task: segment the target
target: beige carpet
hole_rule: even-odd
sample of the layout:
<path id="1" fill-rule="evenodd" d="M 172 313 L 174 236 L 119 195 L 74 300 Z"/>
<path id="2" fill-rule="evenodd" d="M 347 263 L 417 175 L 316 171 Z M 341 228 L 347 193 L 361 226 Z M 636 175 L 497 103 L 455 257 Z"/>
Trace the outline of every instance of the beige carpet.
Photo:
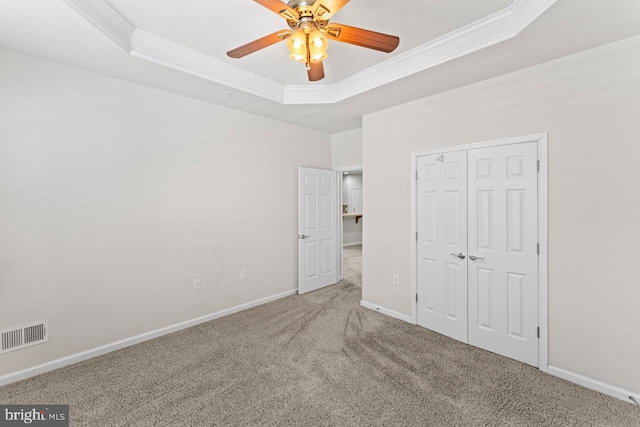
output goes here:
<path id="1" fill-rule="evenodd" d="M 107 426 L 450 426 L 640 426 L 640 410 L 634 406 L 550 376 L 528 366 L 461 343 L 360 307 L 360 247 L 347 249 L 346 279 L 340 284 L 302 296 L 294 296 L 204 324 L 24 381 L 0 388 L 0 403 L 58 403 L 71 405 L 72 425 Z"/>

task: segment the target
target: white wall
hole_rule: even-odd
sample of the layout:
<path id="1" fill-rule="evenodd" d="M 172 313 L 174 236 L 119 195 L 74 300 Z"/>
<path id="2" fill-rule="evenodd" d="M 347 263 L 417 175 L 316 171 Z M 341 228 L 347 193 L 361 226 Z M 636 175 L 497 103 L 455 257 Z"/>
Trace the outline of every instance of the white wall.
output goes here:
<path id="1" fill-rule="evenodd" d="M 357 224 L 354 217 L 345 217 L 343 220 L 343 245 L 350 245 L 358 243 L 362 243 L 362 231 L 364 218 L 360 218 Z M 362 174 L 351 174 L 347 175 L 343 175 L 343 204 L 350 205 L 350 198 L 351 190 L 355 188 L 363 189 L 363 183 Z M 363 206 L 365 202 L 363 196 Z M 349 208 L 349 212 L 351 212 L 351 208 Z"/>
<path id="2" fill-rule="evenodd" d="M 356 129 L 332 135 L 332 168 L 342 168 L 362 165 L 362 129 Z M 361 218 L 357 224 L 354 218 L 343 218 L 343 245 L 348 245 L 362 242 L 363 224 L 365 218 Z M 348 204 L 350 189 L 358 187 L 363 189 L 362 182 L 362 175 L 347 175 L 343 177 L 343 204 Z M 357 181 L 357 185 L 353 183 Z"/>
<path id="3" fill-rule="evenodd" d="M 410 154 L 417 151 L 543 132 L 549 132 L 549 362 L 553 366 L 640 393 L 640 282 L 636 259 L 640 240 L 640 205 L 638 163 L 640 156 L 640 38 L 636 37 L 366 116 L 363 122 L 363 158 L 367 221 L 364 227 L 363 299 L 409 316 L 415 298 L 410 294 L 411 202 Z M 392 274 L 400 274 L 400 288 L 392 286 Z"/>
<path id="4" fill-rule="evenodd" d="M 15 371 L 172 324 L 290 290 L 297 287 L 297 166 L 331 168 L 331 139 L 329 135 L 21 55 L 0 50 L 0 329 L 35 320 L 49 319 L 50 342 L 0 356 L 0 376 Z M 202 290 L 192 291 L 192 278 L 202 278 Z M 247 268 L 249 278 L 239 281 L 239 269 Z M 303 132 L 306 138 L 294 139 L 289 136 Z"/>
<path id="5" fill-rule="evenodd" d="M 362 165 L 362 129 L 356 129 L 332 135 L 332 167 L 334 168 L 354 166 Z"/>

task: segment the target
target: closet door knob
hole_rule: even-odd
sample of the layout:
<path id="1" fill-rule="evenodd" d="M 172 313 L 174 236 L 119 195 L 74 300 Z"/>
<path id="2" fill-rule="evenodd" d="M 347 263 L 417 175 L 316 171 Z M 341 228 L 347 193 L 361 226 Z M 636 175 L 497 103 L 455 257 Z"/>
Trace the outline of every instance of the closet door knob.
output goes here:
<path id="1" fill-rule="evenodd" d="M 484 258 L 483 257 L 479 257 L 473 254 L 470 254 L 469 257 L 472 261 L 480 260 L 484 260 Z"/>
<path id="2" fill-rule="evenodd" d="M 465 253 L 459 252 L 458 254 L 452 253 L 449 255 L 455 256 L 461 259 L 465 259 L 467 257 L 463 254 Z"/>

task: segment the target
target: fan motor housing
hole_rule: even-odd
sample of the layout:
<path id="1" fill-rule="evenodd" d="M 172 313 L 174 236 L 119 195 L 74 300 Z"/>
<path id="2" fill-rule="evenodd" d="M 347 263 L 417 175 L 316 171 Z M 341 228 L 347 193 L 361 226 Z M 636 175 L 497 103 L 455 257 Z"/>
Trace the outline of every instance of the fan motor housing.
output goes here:
<path id="1" fill-rule="evenodd" d="M 297 0 L 292 0 L 288 5 L 299 13 L 300 18 L 313 18 L 314 14 L 312 10 L 312 7 L 314 3 L 313 1 Z"/>
<path id="2" fill-rule="evenodd" d="M 314 1 L 308 0 L 291 0 L 288 2 L 288 6 L 294 9 L 304 6 L 312 6 L 314 3 Z"/>

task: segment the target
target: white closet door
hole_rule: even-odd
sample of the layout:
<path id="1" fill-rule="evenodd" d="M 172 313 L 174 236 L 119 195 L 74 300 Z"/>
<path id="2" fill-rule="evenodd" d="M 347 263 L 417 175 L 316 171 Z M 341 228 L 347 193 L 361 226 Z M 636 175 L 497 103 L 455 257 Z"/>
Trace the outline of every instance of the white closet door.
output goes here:
<path id="1" fill-rule="evenodd" d="M 469 228 L 468 232 L 469 300 L 469 344 L 533 365 L 538 367 L 538 339 L 537 334 L 538 318 L 537 195 L 537 144 L 533 142 L 468 150 L 469 169 L 468 188 Z"/>
<path id="2" fill-rule="evenodd" d="M 418 157 L 417 213 L 418 301 L 417 320 L 419 325 L 467 343 L 467 262 L 466 258 L 467 238 L 467 163 L 465 150 L 443 154 Z"/>

